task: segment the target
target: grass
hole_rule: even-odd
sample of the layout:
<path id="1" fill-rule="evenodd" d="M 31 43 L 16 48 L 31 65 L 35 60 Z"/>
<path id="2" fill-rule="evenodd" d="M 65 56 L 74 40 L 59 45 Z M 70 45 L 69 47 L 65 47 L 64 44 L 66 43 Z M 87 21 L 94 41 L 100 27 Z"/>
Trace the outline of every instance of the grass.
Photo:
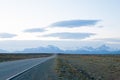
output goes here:
<path id="1" fill-rule="evenodd" d="M 36 58 L 45 57 L 53 55 L 51 54 L 34 54 L 36 53 L 32 54 L 22 54 L 18 53 L 20 54 L 0 54 L 0 62 L 10 61 L 23 59 Z"/>
<path id="2" fill-rule="evenodd" d="M 87 80 L 92 79 L 88 77 L 80 72 L 73 66 L 67 62 L 67 60 L 58 59 L 57 62 L 56 72 L 58 73 L 58 79 L 63 80 L 81 80 L 79 79 L 83 80 Z"/>
<path id="3" fill-rule="evenodd" d="M 120 55 L 59 55 L 58 60 L 57 67 L 56 71 L 57 70 L 58 75 L 60 78 L 60 80 L 120 80 Z"/>

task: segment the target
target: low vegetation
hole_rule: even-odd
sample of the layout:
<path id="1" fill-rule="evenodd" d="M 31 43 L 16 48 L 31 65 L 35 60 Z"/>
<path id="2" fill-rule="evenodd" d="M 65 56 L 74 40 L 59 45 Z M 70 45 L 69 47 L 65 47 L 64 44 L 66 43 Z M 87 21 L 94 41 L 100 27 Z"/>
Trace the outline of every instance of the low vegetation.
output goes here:
<path id="1" fill-rule="evenodd" d="M 51 54 L 34 54 L 36 53 L 32 54 L 22 54 L 18 53 L 20 54 L 0 54 L 0 62 L 9 61 L 17 60 L 24 59 L 34 58 L 47 57 L 53 55 Z"/>
<path id="2" fill-rule="evenodd" d="M 56 61 L 58 62 L 57 65 L 56 71 L 60 80 L 120 80 L 120 55 L 60 55 L 58 60 Z"/>
<path id="3" fill-rule="evenodd" d="M 80 71 L 72 65 L 66 60 L 60 59 L 58 59 L 57 62 L 57 66 L 56 71 L 58 74 L 58 79 L 63 80 L 88 80 L 93 79 L 87 75 L 84 71 Z"/>

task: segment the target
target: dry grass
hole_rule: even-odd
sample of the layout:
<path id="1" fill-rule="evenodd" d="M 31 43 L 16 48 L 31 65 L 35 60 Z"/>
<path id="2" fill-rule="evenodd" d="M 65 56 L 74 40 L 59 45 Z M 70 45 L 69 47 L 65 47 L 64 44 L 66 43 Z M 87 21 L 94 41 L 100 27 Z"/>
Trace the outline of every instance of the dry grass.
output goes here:
<path id="1" fill-rule="evenodd" d="M 89 80 L 118 80 L 120 79 L 119 74 L 120 76 L 120 55 L 60 55 L 59 58 L 60 59 L 65 62 L 60 64 L 63 64 L 61 65 L 66 64 L 65 61 L 67 61 L 67 65 L 68 63 L 70 67 L 71 66 L 78 71 L 76 72 L 79 73 L 80 76 L 81 74 L 87 78 L 83 80 L 88 80 L 89 77 Z M 62 73 L 65 75 L 66 75 L 66 73 Z M 60 69 L 63 67 L 61 66 L 62 67 L 58 69 Z M 73 80 L 75 80 L 74 78 Z M 81 78 L 80 80 L 82 80 Z"/>
<path id="2" fill-rule="evenodd" d="M 51 54 L 0 54 L 0 62 L 8 61 L 17 60 L 23 59 L 36 58 L 45 57 L 53 55 Z"/>

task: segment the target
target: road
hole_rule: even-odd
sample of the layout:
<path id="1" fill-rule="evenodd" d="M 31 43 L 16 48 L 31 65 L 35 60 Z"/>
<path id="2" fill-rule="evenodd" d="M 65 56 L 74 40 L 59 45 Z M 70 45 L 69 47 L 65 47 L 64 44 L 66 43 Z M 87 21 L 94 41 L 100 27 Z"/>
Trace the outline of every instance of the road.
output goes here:
<path id="1" fill-rule="evenodd" d="M 4 62 L 0 63 L 0 80 L 9 80 L 13 77 L 15 77 L 15 76 L 20 74 L 30 69 L 35 66 L 44 62 L 48 60 L 56 57 L 55 54 L 54 56 L 43 58 L 39 58 L 27 59 L 14 61 Z"/>

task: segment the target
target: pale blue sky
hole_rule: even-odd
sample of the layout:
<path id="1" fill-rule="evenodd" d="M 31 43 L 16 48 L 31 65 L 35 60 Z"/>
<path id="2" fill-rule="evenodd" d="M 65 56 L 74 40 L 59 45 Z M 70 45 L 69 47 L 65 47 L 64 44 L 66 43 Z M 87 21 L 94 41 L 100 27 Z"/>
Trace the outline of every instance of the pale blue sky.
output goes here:
<path id="1" fill-rule="evenodd" d="M 74 43 L 72 44 L 60 46 L 59 44 L 53 43 L 53 45 L 56 45 L 62 48 L 65 47 L 65 48 L 76 43 L 77 43 L 78 40 L 80 44 L 81 41 L 92 41 L 94 46 L 95 43 L 96 45 L 96 41 L 99 41 L 104 44 L 117 45 L 117 47 L 114 46 L 114 48 L 118 48 L 118 44 L 119 46 L 120 44 L 120 23 L 119 25 L 120 17 L 120 8 L 119 10 L 120 4 L 120 0 L 0 0 L 0 44 L 0 48 L 9 49 L 9 50 L 14 48 L 14 46 L 18 49 L 19 45 L 15 46 L 15 45 L 11 48 L 5 44 L 6 45 L 6 47 L 2 47 L 4 44 L 1 44 L 3 40 L 4 41 L 19 40 L 32 40 L 53 41 L 66 41 L 66 39 L 69 35 L 70 36 L 72 37 L 70 38 L 67 39 L 69 41 L 74 41 Z M 77 21 L 75 20 L 79 21 L 86 20 L 84 21 L 91 20 L 89 21 L 95 20 L 99 20 L 99 22 L 94 25 L 90 25 L 76 26 L 72 27 L 72 28 L 68 26 L 51 26 L 52 24 L 62 22 Z M 80 34 L 84 34 L 85 33 L 96 34 L 91 36 L 84 39 L 78 38 L 73 39 L 72 36 L 70 35 Z M 66 38 L 61 39 L 61 38 L 64 32 L 67 36 Z M 72 46 L 75 48 L 77 47 L 81 47 L 81 44 L 80 46 L 76 45 Z M 12 35 L 11 34 L 16 36 L 10 37 L 6 37 L 10 35 Z M 35 46 L 37 46 L 41 45 L 39 42 L 39 44 Z M 26 42 L 23 42 L 23 47 L 25 43 Z M 58 37 L 57 33 L 62 33 L 58 35 Z M 53 34 L 57 36 L 53 36 L 52 35 Z M 51 35 L 51 36 L 46 36 L 47 35 Z M 71 25 L 75 25 L 74 23 Z M 9 34 L 6 36 L 4 35 Z M 25 44 L 28 45 L 28 44 L 29 43 Z M 33 47 L 32 44 L 31 47 Z M 72 24 L 67 24 L 70 25 Z"/>

